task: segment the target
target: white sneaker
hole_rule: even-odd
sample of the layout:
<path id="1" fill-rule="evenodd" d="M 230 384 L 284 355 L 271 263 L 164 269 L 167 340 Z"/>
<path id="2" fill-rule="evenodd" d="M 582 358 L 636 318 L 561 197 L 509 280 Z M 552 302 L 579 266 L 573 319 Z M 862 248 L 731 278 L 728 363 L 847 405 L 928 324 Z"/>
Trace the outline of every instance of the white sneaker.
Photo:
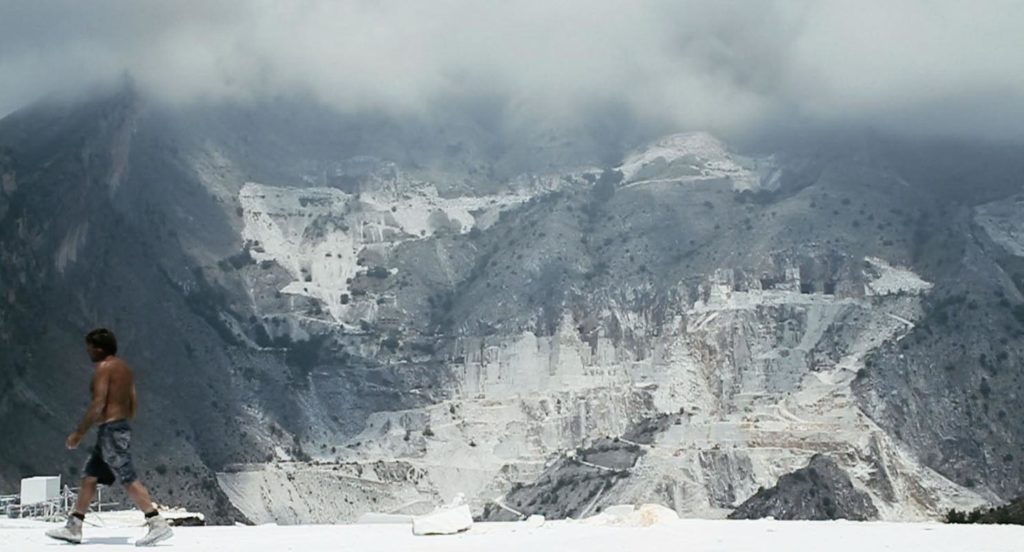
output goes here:
<path id="1" fill-rule="evenodd" d="M 46 531 L 46 536 L 55 539 L 75 544 L 81 543 L 82 537 L 82 520 L 73 516 L 69 516 L 67 521 L 64 527 L 57 528 Z"/>
<path id="2" fill-rule="evenodd" d="M 145 536 L 135 541 L 135 546 L 150 546 L 167 539 L 171 537 L 173 533 L 165 519 L 158 515 L 145 520 L 149 530 Z"/>

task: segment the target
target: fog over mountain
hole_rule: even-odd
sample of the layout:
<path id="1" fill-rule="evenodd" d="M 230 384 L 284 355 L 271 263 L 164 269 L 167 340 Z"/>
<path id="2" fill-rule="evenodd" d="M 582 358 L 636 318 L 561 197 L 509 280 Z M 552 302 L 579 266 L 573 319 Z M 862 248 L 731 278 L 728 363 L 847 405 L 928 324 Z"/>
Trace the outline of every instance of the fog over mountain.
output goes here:
<path id="1" fill-rule="evenodd" d="M 303 93 L 343 111 L 377 110 L 430 119 L 439 105 L 479 113 L 506 127 L 577 122 L 599 118 L 625 119 L 657 134 L 665 130 L 702 129 L 736 139 L 740 134 L 794 126 L 872 128 L 892 133 L 1024 139 L 1023 5 L 1009 0 L 970 4 L 954 1 L 820 2 L 576 1 L 472 2 L 463 0 L 376 2 L 370 0 L 277 2 L 190 1 L 169 3 L 45 1 L 35 2 L 3 1 L 0 25 L 0 113 L 6 113 L 49 93 L 77 93 L 128 75 L 149 95 L 176 102 L 204 100 L 248 100 Z"/>
<path id="2" fill-rule="evenodd" d="M 618 503 L 657 502 L 692 517 L 924 519 L 1024 495 L 1024 66 L 1024 6 L 1013 2 L 465 2 L 365 2 L 0 2 L 0 385 L 0 493 L 13 492 L 21 476 L 55 472 L 76 480 L 82 459 L 62 446 L 83 408 L 91 367 L 82 351 L 82 335 L 94 326 L 112 326 L 139 380 L 138 466 L 159 502 L 201 509 L 214 521 L 338 522 L 372 511 L 418 513 L 464 495 L 477 518 L 581 517 Z"/>

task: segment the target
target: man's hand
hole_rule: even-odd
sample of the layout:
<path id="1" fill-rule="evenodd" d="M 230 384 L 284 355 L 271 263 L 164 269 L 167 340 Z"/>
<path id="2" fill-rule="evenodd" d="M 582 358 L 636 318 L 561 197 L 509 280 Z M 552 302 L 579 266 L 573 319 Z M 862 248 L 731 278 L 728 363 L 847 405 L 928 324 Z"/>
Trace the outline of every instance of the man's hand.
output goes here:
<path id="1" fill-rule="evenodd" d="M 65 443 L 68 450 L 73 450 L 77 448 L 83 436 L 79 432 L 75 431 L 68 436 Z"/>

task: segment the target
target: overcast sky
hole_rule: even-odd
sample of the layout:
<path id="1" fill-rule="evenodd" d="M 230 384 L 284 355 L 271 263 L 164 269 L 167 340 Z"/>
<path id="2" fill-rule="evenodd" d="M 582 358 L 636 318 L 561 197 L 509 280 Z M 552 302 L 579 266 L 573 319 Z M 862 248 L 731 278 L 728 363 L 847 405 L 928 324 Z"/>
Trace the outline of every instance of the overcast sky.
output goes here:
<path id="1" fill-rule="evenodd" d="M 792 123 L 868 127 L 890 132 L 1024 139 L 1024 2 L 1017 0 L 751 1 L 620 0 L 354 0 L 348 1 L 94 0 L 90 1 L 0 0 L 0 115 L 55 91 L 80 91 L 128 73 L 145 92 L 166 101 L 241 100 L 273 94 L 308 93 L 349 112 L 372 107 L 415 115 L 441 103 L 469 102 L 478 97 L 500 98 L 510 111 L 549 121 L 570 120 L 599 105 L 617 105 L 640 121 L 655 121 L 686 129 L 741 132 Z"/>

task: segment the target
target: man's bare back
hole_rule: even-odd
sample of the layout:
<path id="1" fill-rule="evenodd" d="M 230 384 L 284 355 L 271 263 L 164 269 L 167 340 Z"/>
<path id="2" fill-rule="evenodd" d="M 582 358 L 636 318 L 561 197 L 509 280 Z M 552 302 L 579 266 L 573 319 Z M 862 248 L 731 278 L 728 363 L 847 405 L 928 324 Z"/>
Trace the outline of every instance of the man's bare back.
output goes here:
<path id="1" fill-rule="evenodd" d="M 78 427 L 67 439 L 66 444 L 70 450 L 77 447 L 82 438 L 92 425 L 133 418 L 137 409 L 137 400 L 132 369 L 126 363 L 114 354 L 109 354 L 91 345 L 87 345 L 87 352 L 96 365 L 90 387 L 91 401 L 86 413 Z"/>
<path id="2" fill-rule="evenodd" d="M 100 418 L 103 422 L 108 422 L 133 418 L 136 411 L 136 400 L 133 373 L 128 364 L 118 357 L 110 356 L 98 363 L 93 379 L 92 386 L 94 397 L 98 378 L 107 378 L 107 394 L 105 400 L 105 405 Z"/>

